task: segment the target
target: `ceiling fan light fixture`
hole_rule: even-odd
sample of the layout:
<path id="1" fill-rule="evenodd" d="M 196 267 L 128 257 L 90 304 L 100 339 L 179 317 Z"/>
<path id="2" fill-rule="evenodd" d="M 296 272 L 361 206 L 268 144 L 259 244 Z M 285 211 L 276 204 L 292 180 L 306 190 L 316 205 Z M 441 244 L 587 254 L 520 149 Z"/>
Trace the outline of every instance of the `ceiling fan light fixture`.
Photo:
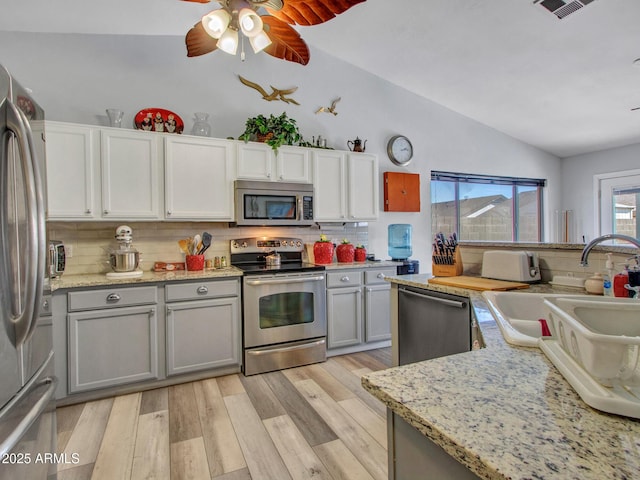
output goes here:
<path id="1" fill-rule="evenodd" d="M 227 28 L 218 40 L 217 44 L 217 48 L 229 54 L 234 55 L 236 54 L 238 45 L 238 31 L 232 28 Z"/>
<path id="2" fill-rule="evenodd" d="M 249 37 L 249 41 L 251 45 L 253 50 L 256 54 L 260 52 L 270 45 L 272 44 L 272 42 L 268 35 L 262 30 L 255 36 Z"/>
<path id="3" fill-rule="evenodd" d="M 249 8 L 244 8 L 239 11 L 238 17 L 238 22 L 241 29 L 244 35 L 250 38 L 255 36 L 263 31 L 263 24 L 262 20 L 258 14 L 253 10 Z"/>
<path id="4" fill-rule="evenodd" d="M 232 16 L 224 9 L 219 9 L 211 12 L 204 16 L 201 21 L 206 32 L 212 37 L 218 39 L 227 31 Z"/>

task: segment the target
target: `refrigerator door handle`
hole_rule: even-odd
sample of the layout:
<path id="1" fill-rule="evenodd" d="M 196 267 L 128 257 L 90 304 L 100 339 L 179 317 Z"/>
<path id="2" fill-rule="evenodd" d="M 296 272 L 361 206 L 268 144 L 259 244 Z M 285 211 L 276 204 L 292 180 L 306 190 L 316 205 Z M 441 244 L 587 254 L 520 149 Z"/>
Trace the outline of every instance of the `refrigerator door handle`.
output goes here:
<path id="1" fill-rule="evenodd" d="M 17 444 L 23 437 L 33 424 L 48 407 L 54 396 L 57 384 L 57 377 L 46 377 L 35 387 L 48 386 L 45 392 L 34 405 L 28 413 L 24 416 L 16 427 L 4 440 L 0 445 L 0 458 L 4 458 L 6 454 L 12 451 Z"/>
<path id="2" fill-rule="evenodd" d="M 27 340 L 35 329 L 39 313 L 38 309 L 41 304 L 45 269 L 45 233 L 44 204 L 39 169 L 37 164 L 36 151 L 28 119 L 7 97 L 6 101 L 7 111 L 7 128 L 15 134 L 19 146 L 18 151 L 21 170 L 23 174 L 27 200 L 26 218 L 29 237 L 26 242 L 27 266 L 25 288 L 25 301 L 21 313 L 19 305 L 14 305 L 14 311 L 20 313 L 12 319 L 15 329 L 15 346 L 17 347 Z M 19 303 L 19 292 L 13 291 L 12 301 Z M 19 256 L 22 252 L 13 252 Z"/>

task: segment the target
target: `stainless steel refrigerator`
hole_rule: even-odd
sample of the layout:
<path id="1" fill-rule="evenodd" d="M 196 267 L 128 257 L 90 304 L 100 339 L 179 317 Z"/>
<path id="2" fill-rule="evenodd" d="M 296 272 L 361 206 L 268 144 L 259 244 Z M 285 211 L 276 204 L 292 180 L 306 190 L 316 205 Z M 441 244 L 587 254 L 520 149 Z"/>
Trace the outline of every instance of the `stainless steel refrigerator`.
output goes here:
<path id="1" fill-rule="evenodd" d="M 46 259 L 44 129 L 44 112 L 25 89 L 16 82 L 5 68 L 0 65 L 0 479 L 54 479 L 60 457 L 56 455 L 56 427 L 54 394 L 57 381 L 54 375 L 50 297 L 45 270 Z"/>

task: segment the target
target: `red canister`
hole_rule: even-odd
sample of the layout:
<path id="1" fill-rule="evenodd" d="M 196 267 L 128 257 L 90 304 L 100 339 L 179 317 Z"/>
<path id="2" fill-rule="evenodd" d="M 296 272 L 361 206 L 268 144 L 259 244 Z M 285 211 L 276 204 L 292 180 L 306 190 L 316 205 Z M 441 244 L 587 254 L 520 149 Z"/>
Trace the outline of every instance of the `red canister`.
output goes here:
<path id="1" fill-rule="evenodd" d="M 625 289 L 625 285 L 629 283 L 629 276 L 627 271 L 624 271 L 615 275 L 613 281 L 613 288 L 615 297 L 625 297 L 625 298 L 629 297 L 629 290 Z"/>

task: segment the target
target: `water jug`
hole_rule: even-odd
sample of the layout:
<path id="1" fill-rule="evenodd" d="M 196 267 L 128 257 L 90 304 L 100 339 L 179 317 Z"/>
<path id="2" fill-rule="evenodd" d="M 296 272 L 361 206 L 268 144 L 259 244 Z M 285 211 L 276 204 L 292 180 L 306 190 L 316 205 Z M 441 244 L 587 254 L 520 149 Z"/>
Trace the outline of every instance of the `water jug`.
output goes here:
<path id="1" fill-rule="evenodd" d="M 412 252 L 412 225 L 408 224 L 392 224 L 388 226 L 388 253 L 393 260 L 405 260 L 411 256 Z"/>

